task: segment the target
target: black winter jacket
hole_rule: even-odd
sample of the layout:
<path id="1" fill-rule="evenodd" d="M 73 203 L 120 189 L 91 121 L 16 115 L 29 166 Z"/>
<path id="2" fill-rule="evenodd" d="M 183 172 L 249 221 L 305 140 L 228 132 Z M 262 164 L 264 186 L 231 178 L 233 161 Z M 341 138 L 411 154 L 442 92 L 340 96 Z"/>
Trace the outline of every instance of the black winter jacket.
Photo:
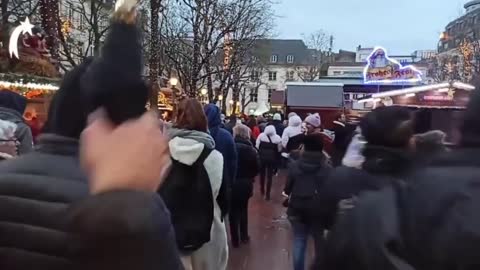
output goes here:
<path id="1" fill-rule="evenodd" d="M 328 227 L 333 226 L 337 214 L 339 202 L 357 196 L 361 193 L 366 191 L 379 190 L 391 184 L 393 179 L 405 179 L 407 175 L 411 172 L 412 164 L 412 158 L 405 152 L 401 150 L 379 147 L 369 146 L 363 151 L 366 159 L 361 170 L 347 167 L 338 167 L 333 170 L 329 177 L 325 186 L 326 194 L 324 203 L 325 211 L 325 218 Z"/>
<path id="2" fill-rule="evenodd" d="M 289 166 L 289 173 L 286 185 L 284 191 L 289 197 L 289 206 L 287 212 L 289 216 L 306 215 L 300 218 L 314 218 L 312 214 L 317 214 L 321 218 L 321 213 L 316 211 L 320 210 L 320 205 L 315 204 L 320 203 L 319 196 L 323 196 L 323 188 L 326 181 L 331 170 L 330 166 L 327 165 L 325 155 L 321 152 L 308 152 L 304 151 L 298 160 L 293 162 Z M 310 209 L 315 211 L 306 211 L 306 209 Z"/>
<path id="3" fill-rule="evenodd" d="M 0 163 L 0 270 L 12 270 L 35 269 L 39 270 L 96 269 L 182 269 L 178 258 L 168 213 L 160 198 L 152 195 L 133 192 L 117 192 L 96 196 L 89 196 L 86 178 L 80 167 L 78 156 L 78 142 L 73 139 L 48 134 L 40 136 L 38 149 L 34 152 Z M 146 248 L 155 249 L 154 254 Z"/>
<path id="4" fill-rule="evenodd" d="M 260 168 L 258 152 L 257 151 L 249 140 L 247 140 L 237 137 L 235 140 L 238 155 L 237 178 L 232 190 L 232 202 L 234 203 L 245 200 L 249 198 L 253 195 L 253 184 L 255 176 L 259 173 Z"/>
<path id="5" fill-rule="evenodd" d="M 326 269 L 351 270 L 383 269 L 388 270 L 447 270 L 462 269 L 469 270 L 480 269 L 480 259 L 477 251 L 480 247 L 480 216 L 478 215 L 480 202 L 480 162 L 477 158 L 480 154 L 480 149 L 458 149 L 444 157 L 436 160 L 430 166 L 408 176 L 408 182 L 403 185 L 394 185 L 395 188 L 387 187 L 378 192 L 371 192 L 361 196 L 352 210 L 341 221 L 342 226 L 336 226 L 336 230 L 330 233 Z"/>

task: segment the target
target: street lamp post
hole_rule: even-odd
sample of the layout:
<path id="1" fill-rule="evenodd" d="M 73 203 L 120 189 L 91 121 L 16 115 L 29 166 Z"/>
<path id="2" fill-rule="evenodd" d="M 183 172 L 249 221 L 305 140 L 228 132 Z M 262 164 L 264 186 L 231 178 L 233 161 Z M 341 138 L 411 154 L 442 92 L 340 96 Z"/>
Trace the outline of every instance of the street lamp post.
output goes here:
<path id="1" fill-rule="evenodd" d="M 204 88 L 203 88 L 200 90 L 201 98 L 202 103 L 206 104 L 207 103 L 206 100 L 206 96 L 208 92 L 208 90 Z"/>
<path id="2" fill-rule="evenodd" d="M 172 101 L 173 105 L 172 103 L 173 110 L 173 114 L 176 114 L 176 110 L 178 102 L 177 89 L 176 87 L 178 83 L 178 79 L 174 77 L 171 77 L 169 81 L 171 86 L 172 91 L 173 103 Z"/>

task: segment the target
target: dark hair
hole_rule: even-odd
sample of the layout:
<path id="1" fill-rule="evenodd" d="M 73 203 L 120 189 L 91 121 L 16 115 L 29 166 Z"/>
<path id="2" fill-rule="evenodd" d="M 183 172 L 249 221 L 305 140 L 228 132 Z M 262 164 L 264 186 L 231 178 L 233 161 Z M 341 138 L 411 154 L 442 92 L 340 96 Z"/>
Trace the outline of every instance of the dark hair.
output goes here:
<path id="1" fill-rule="evenodd" d="M 250 116 L 248 121 L 247 126 L 251 129 L 252 129 L 257 126 L 257 120 L 252 116 Z"/>
<path id="2" fill-rule="evenodd" d="M 203 132 L 207 132 L 208 128 L 207 118 L 205 114 L 202 106 L 198 100 L 192 98 L 184 99 L 178 104 L 174 127 L 181 129 L 194 130 Z"/>
<path id="3" fill-rule="evenodd" d="M 362 133 L 369 145 L 397 148 L 402 148 L 407 147 L 414 133 L 413 128 L 414 126 L 412 116 L 409 110 L 403 107 L 395 106 L 391 106 L 387 107 L 380 107 L 367 114 L 360 122 L 359 126 L 360 126 Z"/>
<path id="4" fill-rule="evenodd" d="M 304 137 L 303 142 L 304 146 L 304 150 L 308 152 L 322 152 L 324 146 L 323 135 L 318 133 L 313 133 L 315 134 L 311 134 Z"/>

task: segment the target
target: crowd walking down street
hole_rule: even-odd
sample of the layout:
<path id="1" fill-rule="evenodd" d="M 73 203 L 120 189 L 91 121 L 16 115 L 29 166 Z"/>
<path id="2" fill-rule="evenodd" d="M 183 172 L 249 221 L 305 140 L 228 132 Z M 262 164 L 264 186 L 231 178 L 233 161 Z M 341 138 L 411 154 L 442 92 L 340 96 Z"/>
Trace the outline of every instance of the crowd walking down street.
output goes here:
<path id="1" fill-rule="evenodd" d="M 408 107 L 380 103 L 354 121 L 348 120 L 343 110 L 327 117 L 314 111 L 308 114 L 300 111 L 267 113 L 260 115 L 237 115 L 234 107 L 227 121 L 222 107 L 187 95 L 176 95 L 170 120 L 162 119 L 157 110 L 147 110 L 152 90 L 143 75 L 142 47 L 135 0 L 118 1 L 100 55 L 87 58 L 64 75 L 50 105 L 46 122 L 41 131 L 34 118 L 28 122 L 23 118 L 27 101 L 25 96 L 7 89 L 0 89 L 0 270 L 264 270 L 478 270 L 480 264 L 480 170 L 480 80 L 474 80 L 467 107 L 460 120 L 456 144 L 445 142 L 452 136 L 442 131 L 424 128 L 419 132 L 419 113 Z"/>

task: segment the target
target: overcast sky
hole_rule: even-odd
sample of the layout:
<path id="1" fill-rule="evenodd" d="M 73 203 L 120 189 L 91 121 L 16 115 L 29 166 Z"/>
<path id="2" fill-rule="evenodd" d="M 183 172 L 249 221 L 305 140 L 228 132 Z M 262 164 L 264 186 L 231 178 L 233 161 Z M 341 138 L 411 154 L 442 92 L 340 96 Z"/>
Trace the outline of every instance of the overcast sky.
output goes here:
<path id="1" fill-rule="evenodd" d="M 359 45 L 365 46 L 373 46 L 380 45 L 386 47 L 393 54 L 409 54 L 418 49 L 435 49 L 441 32 L 448 23 L 459 16 L 463 11 L 463 5 L 469 0 L 399 0 L 395 1 L 387 0 L 279 0 L 276 10 L 279 16 L 277 32 L 279 38 L 301 38 L 301 33 L 309 33 L 321 28 L 331 33 L 335 36 L 334 50 L 342 49 L 353 50 Z"/>

